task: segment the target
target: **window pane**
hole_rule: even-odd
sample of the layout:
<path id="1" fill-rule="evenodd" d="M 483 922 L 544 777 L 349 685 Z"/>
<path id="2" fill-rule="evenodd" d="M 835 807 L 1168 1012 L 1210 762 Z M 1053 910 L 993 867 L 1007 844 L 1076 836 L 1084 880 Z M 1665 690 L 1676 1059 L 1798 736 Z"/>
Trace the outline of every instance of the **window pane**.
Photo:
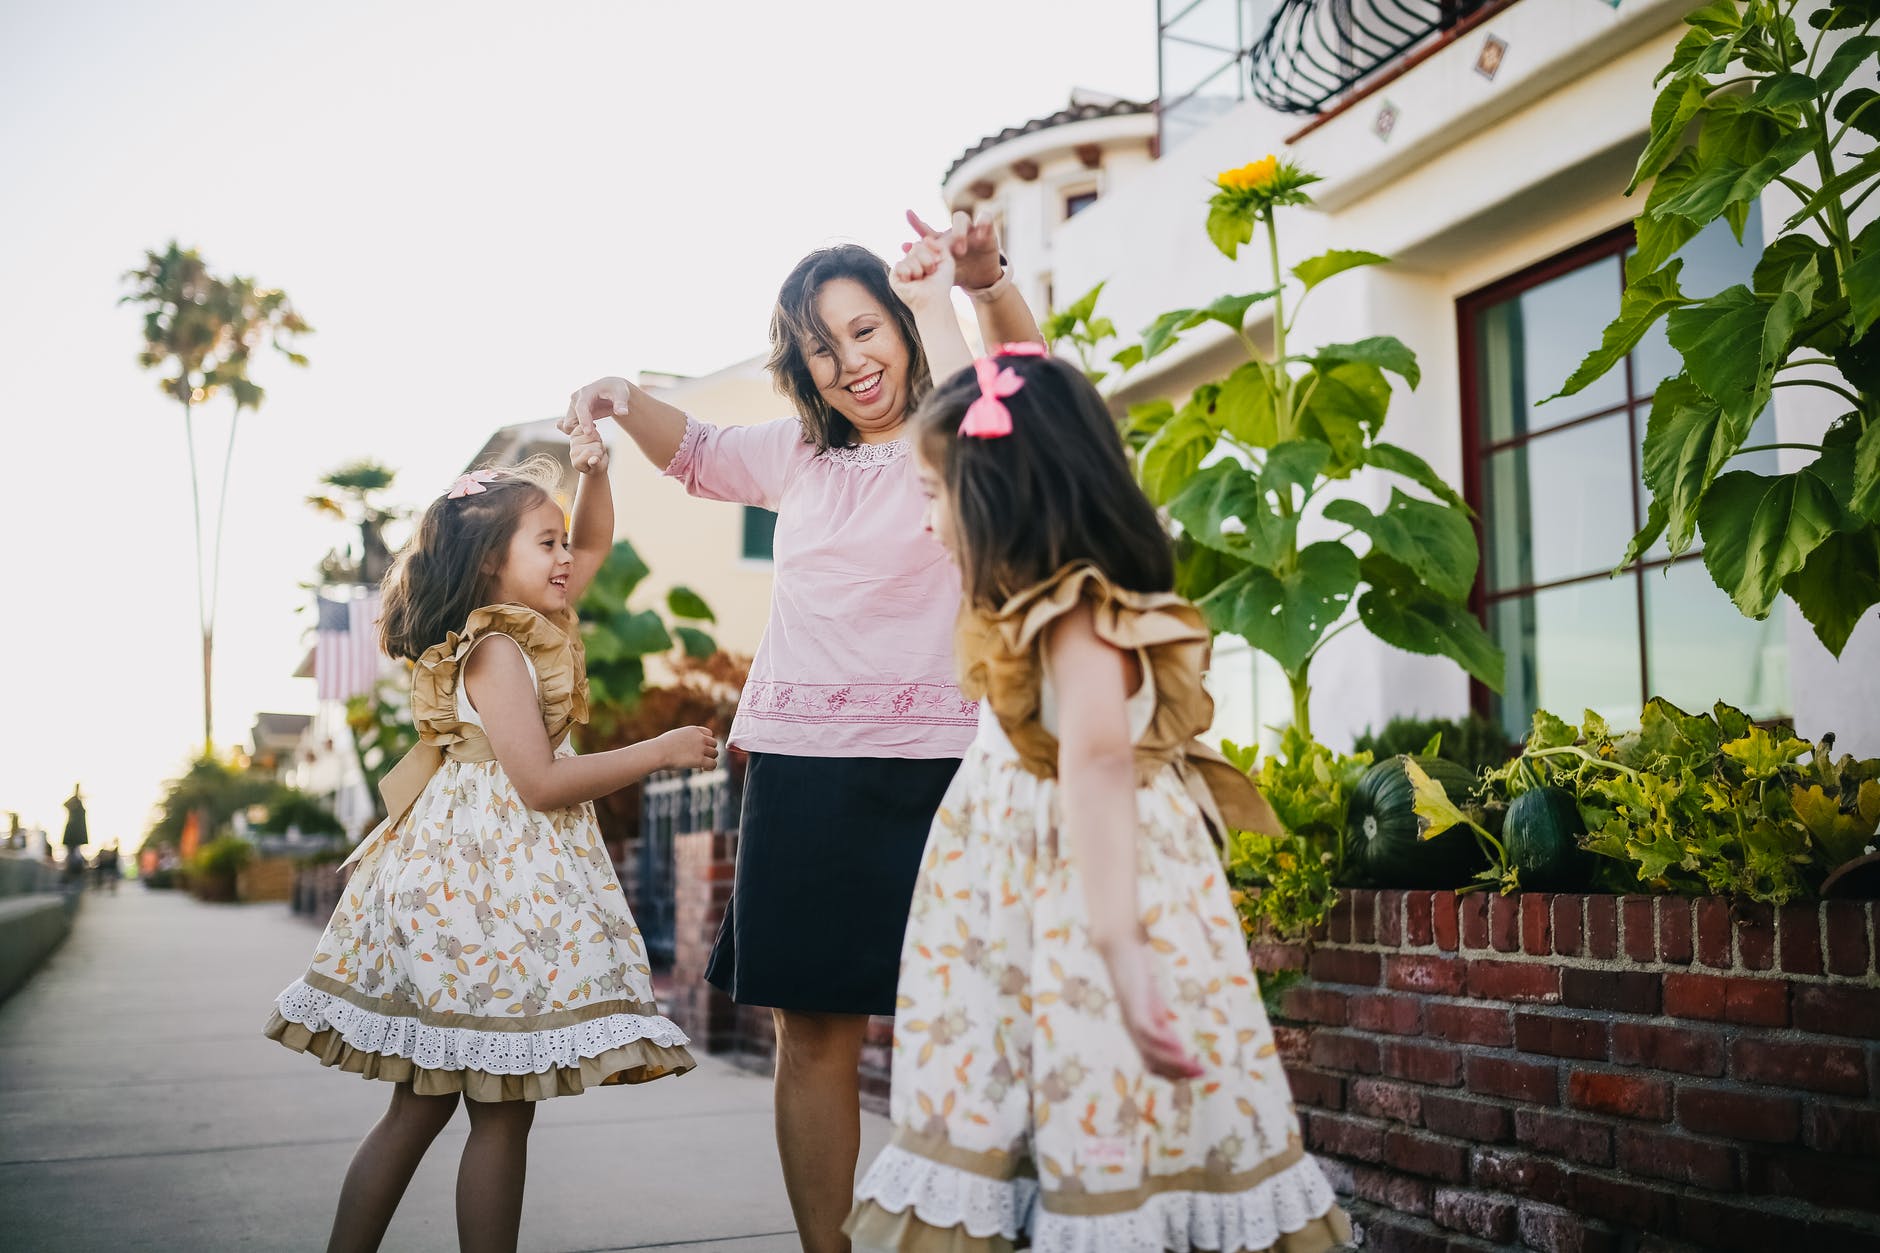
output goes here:
<path id="1" fill-rule="evenodd" d="M 1478 384 L 1485 442 L 1497 443 L 1620 404 L 1626 399 L 1624 371 L 1615 369 L 1577 394 L 1535 408 L 1537 401 L 1556 392 L 1587 353 L 1598 346 L 1604 326 L 1619 312 L 1621 262 L 1615 254 L 1539 285 L 1484 311 L 1477 321 L 1477 345 L 1480 362 Z"/>
<path id="2" fill-rule="evenodd" d="M 1608 570 L 1618 564 L 1634 531 L 1632 505 L 1634 486 L 1625 413 L 1545 435 L 1487 458 L 1484 508 L 1489 540 L 1489 585 L 1491 590 L 1524 587 Z"/>
<path id="3" fill-rule="evenodd" d="M 1688 711 L 1707 710 L 1720 699 L 1759 719 L 1789 713 L 1785 599 L 1779 598 L 1769 617 L 1761 622 L 1743 616 L 1714 583 L 1701 561 L 1686 561 L 1645 574 L 1648 663 L 1653 693 Z"/>
<path id="4" fill-rule="evenodd" d="M 1583 709 L 1591 708 L 1617 727 L 1636 725 L 1643 704 L 1640 690 L 1638 622 L 1635 574 L 1613 579 L 1599 579 L 1500 602 L 1490 609 L 1491 632 L 1507 656 L 1505 692 L 1495 713 L 1512 742 L 1526 738 L 1535 709 L 1542 708 L 1575 722 Z"/>
<path id="5" fill-rule="evenodd" d="M 771 511 L 753 506 L 745 506 L 743 513 L 742 558 L 754 560 L 771 560 L 773 556 L 773 544 L 777 515 Z"/>

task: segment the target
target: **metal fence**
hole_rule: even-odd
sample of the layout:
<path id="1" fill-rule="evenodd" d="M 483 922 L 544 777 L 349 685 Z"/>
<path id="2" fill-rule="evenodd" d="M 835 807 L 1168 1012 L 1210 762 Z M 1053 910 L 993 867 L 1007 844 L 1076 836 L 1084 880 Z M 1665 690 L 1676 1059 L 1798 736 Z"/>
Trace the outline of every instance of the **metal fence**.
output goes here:
<path id="1" fill-rule="evenodd" d="M 637 897 L 632 907 L 652 965 L 663 968 L 671 965 L 674 954 L 676 934 L 674 836 L 701 831 L 730 831 L 736 828 L 740 798 L 732 772 L 722 768 L 707 772 L 666 773 L 649 778 L 642 788 L 642 818 L 636 869 Z"/>

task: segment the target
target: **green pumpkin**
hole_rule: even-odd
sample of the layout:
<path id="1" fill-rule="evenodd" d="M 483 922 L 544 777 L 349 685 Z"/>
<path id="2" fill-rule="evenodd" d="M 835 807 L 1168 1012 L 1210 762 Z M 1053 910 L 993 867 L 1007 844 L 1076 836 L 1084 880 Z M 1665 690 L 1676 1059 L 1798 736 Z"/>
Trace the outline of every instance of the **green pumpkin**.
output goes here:
<path id="1" fill-rule="evenodd" d="M 1414 810 L 1414 792 L 1403 763 L 1413 759 L 1401 754 L 1374 764 L 1360 779 L 1347 808 L 1347 854 L 1360 881 L 1373 887 L 1450 889 L 1461 886 L 1487 864 L 1472 832 L 1459 826 L 1427 841 L 1419 837 L 1420 821 Z M 1476 782 L 1473 774 L 1465 768 L 1441 758 L 1415 757 L 1416 762 L 1458 806 L 1465 803 Z"/>
<path id="2" fill-rule="evenodd" d="M 1594 855 L 1586 851 L 1578 841 L 1588 832 L 1573 795 L 1558 787 L 1541 787 L 1523 793 L 1511 803 L 1502 832 L 1509 865 L 1518 872 L 1519 884 L 1522 889 L 1546 891 L 1579 891 L 1589 886 L 1594 868 Z"/>

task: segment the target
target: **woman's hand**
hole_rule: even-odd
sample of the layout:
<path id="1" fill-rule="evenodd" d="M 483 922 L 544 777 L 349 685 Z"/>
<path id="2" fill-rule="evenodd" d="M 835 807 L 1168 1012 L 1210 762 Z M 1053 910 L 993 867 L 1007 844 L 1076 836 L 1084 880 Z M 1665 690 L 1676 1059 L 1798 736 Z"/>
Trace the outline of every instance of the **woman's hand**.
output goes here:
<path id="1" fill-rule="evenodd" d="M 557 422 L 558 430 L 572 437 L 584 427 L 591 431 L 599 420 L 608 417 L 623 419 L 630 413 L 632 385 L 624 378 L 606 377 L 589 384 L 572 393 L 566 415 Z"/>
<path id="2" fill-rule="evenodd" d="M 575 468 L 582 474 L 605 474 L 609 465 L 609 454 L 605 443 L 600 436 L 597 426 L 591 421 L 577 423 L 575 429 L 571 434 L 570 459 Z"/>
<path id="3" fill-rule="evenodd" d="M 951 308 L 951 290 L 954 281 L 955 263 L 949 234 L 915 242 L 894 266 L 890 276 L 890 288 L 915 314 L 918 321 L 923 314 L 931 315 Z"/>
<path id="4" fill-rule="evenodd" d="M 917 242 L 902 244 L 906 254 L 919 244 L 944 239 L 956 263 L 954 280 L 968 291 L 988 288 L 998 281 L 1004 271 L 1000 259 L 1000 246 L 995 223 L 989 216 L 973 222 L 963 210 L 953 213 L 950 228 L 943 232 L 937 230 L 910 209 L 906 215 L 909 225 L 917 232 Z"/>
<path id="5" fill-rule="evenodd" d="M 1154 981 L 1145 946 L 1139 942 L 1127 942 L 1107 961 L 1125 1028 L 1149 1072 L 1166 1080 L 1194 1079 L 1204 1074 L 1200 1064 L 1182 1045 L 1173 1028 L 1174 1019 Z"/>

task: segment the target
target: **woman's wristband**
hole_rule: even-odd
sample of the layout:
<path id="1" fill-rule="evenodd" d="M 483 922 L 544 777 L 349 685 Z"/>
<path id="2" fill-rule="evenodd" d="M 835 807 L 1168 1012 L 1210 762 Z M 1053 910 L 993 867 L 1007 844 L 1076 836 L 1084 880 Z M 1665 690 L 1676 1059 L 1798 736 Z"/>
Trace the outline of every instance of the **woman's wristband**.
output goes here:
<path id="1" fill-rule="evenodd" d="M 1000 276 L 994 283 L 983 288 L 966 288 L 967 293 L 973 301 L 983 304 L 994 304 L 1013 289 L 1009 270 L 1002 270 Z"/>

